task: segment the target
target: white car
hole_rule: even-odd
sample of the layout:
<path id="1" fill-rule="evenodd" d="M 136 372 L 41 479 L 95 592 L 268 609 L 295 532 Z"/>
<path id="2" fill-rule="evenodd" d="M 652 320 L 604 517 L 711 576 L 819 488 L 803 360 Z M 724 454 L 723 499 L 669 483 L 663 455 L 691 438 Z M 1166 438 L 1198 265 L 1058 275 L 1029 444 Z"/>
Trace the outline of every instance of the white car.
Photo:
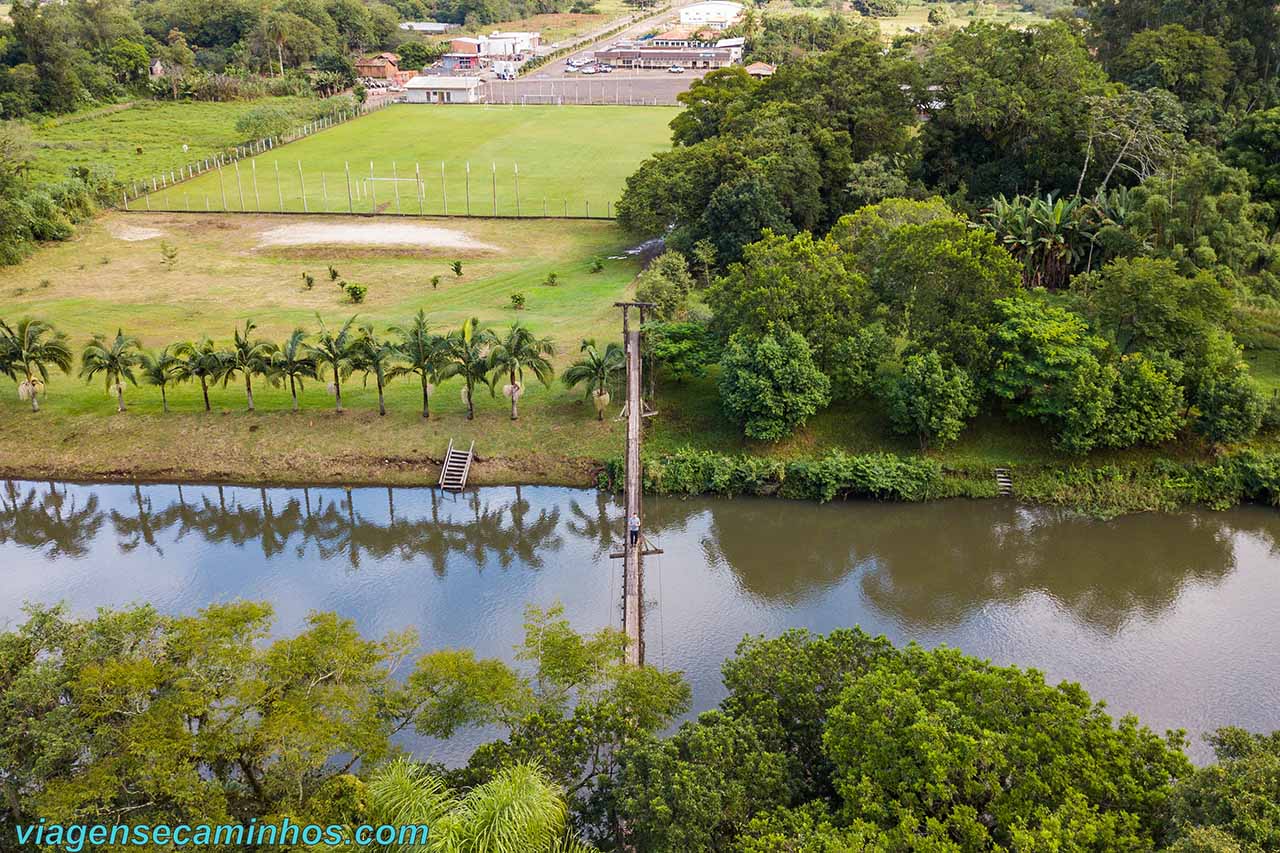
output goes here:
<path id="1" fill-rule="evenodd" d="M 565 71 L 567 73 L 575 73 L 580 70 L 578 66 L 570 64 L 566 66 Z"/>
<path id="2" fill-rule="evenodd" d="M 581 69 L 581 73 L 585 75 L 592 75 L 598 73 L 597 68 L 593 66 L 586 66 Z"/>
<path id="3" fill-rule="evenodd" d="M 673 65 L 668 68 L 669 73 L 677 74 L 684 73 L 685 70 L 683 66 L 679 65 Z"/>

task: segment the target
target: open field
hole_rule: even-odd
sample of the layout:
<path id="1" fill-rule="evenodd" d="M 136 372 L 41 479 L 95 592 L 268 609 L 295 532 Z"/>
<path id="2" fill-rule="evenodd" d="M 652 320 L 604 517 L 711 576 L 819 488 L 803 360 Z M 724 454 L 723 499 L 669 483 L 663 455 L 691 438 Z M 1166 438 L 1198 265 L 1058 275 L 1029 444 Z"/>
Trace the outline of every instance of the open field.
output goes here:
<path id="1" fill-rule="evenodd" d="M 419 214 L 418 186 L 414 179 L 416 164 L 421 172 L 421 210 L 429 214 L 542 215 L 544 209 L 552 215 L 603 216 L 621 192 L 626 179 L 646 156 L 669 147 L 669 123 L 677 109 L 660 107 L 556 106 L 396 105 L 238 164 L 152 194 L 147 201 L 153 209 L 195 210 L 280 211 L 310 211 Z"/>
<path id="2" fill-rule="evenodd" d="M 253 317 L 263 338 L 281 341 L 295 326 L 316 329 L 318 313 L 331 326 L 356 313 L 380 332 L 424 309 L 441 332 L 473 315 L 501 329 L 517 318 L 557 342 L 557 369 L 575 360 L 580 339 L 617 340 L 620 322 L 613 302 L 627 294 L 640 262 L 620 256 L 627 245 L 613 223 L 315 217 L 113 213 L 88 226 L 70 243 L 49 245 L 22 266 L 0 270 L 0 317 L 38 316 L 66 331 L 76 352 L 91 334 L 123 328 L 150 348 L 207 334 L 226 345 L 236 324 Z M 388 416 L 377 417 L 375 392 L 354 375 L 344 385 L 345 415 L 336 415 L 322 382 L 306 385 L 301 414 L 291 414 L 287 390 L 255 382 L 258 413 L 247 414 L 240 383 L 212 389 L 213 414 L 203 413 L 198 384 L 173 390 L 170 415 L 162 415 L 156 389 L 127 388 L 128 413 L 119 416 L 101 383 L 55 374 L 39 414 L 32 414 L 8 379 L 0 379 L 0 476 L 287 482 L 431 482 L 449 439 L 478 442 L 474 482 L 587 483 L 597 463 L 620 453 L 623 431 L 613 406 L 605 422 L 597 422 L 581 393 L 531 384 L 518 422 L 509 421 L 506 400 L 479 394 L 476 421 L 466 422 L 457 379 L 445 383 L 432 396 L 433 419 L 422 421 L 418 384 L 402 379 L 388 386 Z M 831 408 L 782 445 L 750 445 L 721 414 L 713 376 L 687 384 L 659 387 L 658 416 L 651 421 L 647 447 L 654 453 L 686 446 L 792 457 L 834 450 L 916 452 L 914 440 L 893 435 L 877 408 L 854 402 Z M 950 466 L 982 470 L 995 465 L 1053 465 L 1080 462 L 1054 452 L 1039 429 L 986 417 L 939 457 Z M 324 273 L 331 263 L 345 279 L 369 286 L 366 304 L 349 305 Z M 1089 463 L 1149 458 L 1156 450 L 1092 456 Z M 179 247 L 177 265 L 168 272 L 161 263 L 160 242 Z M 513 292 L 525 294 L 528 308 L 517 313 L 509 305 Z M 366 244 L 370 226 L 390 236 L 378 245 Z M 590 273 L 591 258 L 612 256 L 601 273 Z M 310 292 L 302 287 L 303 270 L 317 278 Z M 1163 454 L 1194 455 L 1195 449 L 1163 448 Z M 460 279 L 448 267 L 455 258 L 465 265 Z M 550 271 L 559 274 L 558 286 L 543 284 Z"/>
<path id="3" fill-rule="evenodd" d="M 160 101 L 142 100 L 132 104 L 103 107 L 36 125 L 33 132 L 36 144 L 36 158 L 31 170 L 40 177 L 61 177 L 73 166 L 96 164 L 110 166 L 117 177 L 126 182 L 148 178 L 152 175 L 211 155 L 246 140 L 234 130 L 237 117 L 265 101 L 227 102 Z M 265 102 L 284 107 L 303 119 L 320 101 L 308 98 L 272 98 Z"/>
<path id="4" fill-rule="evenodd" d="M 985 10 L 981 15 L 970 14 L 974 7 L 974 3 L 948 3 L 953 15 L 950 23 L 955 26 L 963 26 L 978 20 L 1022 26 L 1045 20 L 1033 13 L 1022 11 L 1016 3 L 985 4 Z M 927 20 L 930 7 L 935 4 L 913 0 L 903 0 L 900 14 L 887 18 L 868 18 L 855 11 L 845 11 L 849 17 L 877 24 L 885 35 L 891 37 L 903 34 L 910 28 L 924 30 L 930 27 Z M 822 16 L 830 14 L 830 4 L 804 6 L 795 4 L 790 0 L 773 0 L 762 12 L 766 15 L 791 15 L 804 14 Z"/>

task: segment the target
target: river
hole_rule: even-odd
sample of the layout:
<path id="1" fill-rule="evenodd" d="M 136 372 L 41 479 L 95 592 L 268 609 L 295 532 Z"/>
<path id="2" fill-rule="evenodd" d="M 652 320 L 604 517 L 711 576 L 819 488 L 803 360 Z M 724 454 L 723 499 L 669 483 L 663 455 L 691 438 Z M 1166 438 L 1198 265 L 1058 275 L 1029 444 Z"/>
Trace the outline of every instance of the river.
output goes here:
<path id="1" fill-rule="evenodd" d="M 901 643 L 955 646 L 973 655 L 1041 669 L 1051 681 L 1079 681 L 1114 714 L 1133 712 L 1154 729 L 1186 728 L 1196 761 L 1212 757 L 1199 735 L 1227 723 L 1262 731 L 1280 730 L 1280 512 L 1261 507 L 1132 516 L 1106 522 L 1010 501 L 954 501 L 923 504 L 840 503 L 824 505 L 763 499 L 649 499 L 646 511 L 647 538 L 665 552 L 647 562 L 647 662 L 686 673 L 698 711 L 713 707 L 723 695 L 718 668 L 746 633 L 773 635 L 792 626 L 822 632 L 853 624 Z M 607 556 L 623 524 L 616 499 L 594 491 L 552 487 L 480 488 L 456 496 L 430 489 L 90 485 L 0 481 L 0 626 L 21 621 L 23 602 L 66 602 L 75 613 L 89 615 L 98 607 L 150 602 L 165 612 L 190 613 L 210 603 L 241 598 L 271 602 L 279 634 L 295 633 L 312 610 L 332 610 L 353 619 L 366 636 L 415 627 L 425 649 L 462 645 L 510 660 L 527 604 L 563 603 L 574 626 L 584 631 L 619 622 L 620 562 Z M 446 743 L 415 743 L 424 758 L 462 761 L 477 738 L 475 734 Z"/>

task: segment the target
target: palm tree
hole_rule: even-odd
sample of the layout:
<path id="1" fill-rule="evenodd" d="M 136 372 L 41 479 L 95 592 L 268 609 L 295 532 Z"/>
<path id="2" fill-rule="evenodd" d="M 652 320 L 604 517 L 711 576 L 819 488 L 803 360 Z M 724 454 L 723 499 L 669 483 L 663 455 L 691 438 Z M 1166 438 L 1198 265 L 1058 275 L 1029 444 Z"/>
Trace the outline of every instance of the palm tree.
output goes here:
<path id="1" fill-rule="evenodd" d="M 448 356 L 445 345 L 445 340 L 442 336 L 431 333 L 424 311 L 420 309 L 409 327 L 392 326 L 390 331 L 400 337 L 398 348 L 405 362 L 392 367 L 387 375 L 388 380 L 416 373 L 420 377 L 422 392 L 422 418 L 429 418 L 429 395 L 435 383 L 439 381 L 441 371 Z"/>
<path id="2" fill-rule="evenodd" d="M 0 320 L 0 335 L 4 340 L 6 373 L 19 382 L 19 398 L 30 400 L 33 413 L 39 411 L 38 395 L 48 383 L 50 366 L 59 368 L 65 374 L 70 372 L 73 359 L 72 353 L 66 342 L 66 335 L 55 330 L 50 324 L 37 319 L 23 318 L 12 328 Z"/>
<path id="3" fill-rule="evenodd" d="M 492 390 L 504 372 L 509 380 L 503 391 L 511 399 L 511 420 L 518 420 L 518 400 L 522 393 L 524 372 L 527 368 L 545 386 L 549 386 L 554 372 L 548 356 L 554 355 L 555 347 L 550 338 L 535 338 L 529 329 L 517 321 L 511 326 L 506 335 L 491 349 L 488 359 L 491 373 L 490 386 Z"/>
<path id="4" fill-rule="evenodd" d="M 487 358 L 489 348 L 496 342 L 496 338 L 491 331 L 480 326 L 479 320 L 473 317 L 464 322 L 462 327 L 449 333 L 446 339 L 447 356 L 448 360 L 441 372 L 441 378 L 446 379 L 453 376 L 459 376 L 464 380 L 463 399 L 467 407 L 467 420 L 474 419 L 474 388 L 476 384 L 485 382 L 489 369 Z"/>
<path id="5" fill-rule="evenodd" d="M 424 768 L 401 757 L 377 771 L 368 784 L 369 806 L 377 822 L 400 826 L 429 825 L 432 851 L 486 851 L 493 853 L 572 853 L 590 850 L 570 834 L 564 795 L 537 764 L 516 764 L 500 770 L 489 782 L 476 786 L 460 797 Z M 387 850 L 408 850 L 394 847 Z"/>
<path id="6" fill-rule="evenodd" d="M 561 377 L 563 383 L 568 389 L 585 383 L 587 396 L 591 398 L 596 409 L 598 420 L 603 420 L 605 411 L 610 401 L 610 389 L 615 386 L 618 376 L 625 370 L 625 354 L 621 345 L 616 342 L 609 343 L 602 354 L 597 350 L 595 340 L 582 340 L 580 352 L 586 354 L 565 371 Z"/>
<path id="7" fill-rule="evenodd" d="M 279 378 L 287 378 L 292 398 L 292 409 L 295 413 L 299 410 L 298 391 L 303 385 L 303 380 L 307 378 L 317 378 L 317 362 L 309 353 L 305 341 L 307 332 L 299 328 L 294 330 L 286 341 L 272 352 L 269 367 L 272 376 Z"/>
<path id="8" fill-rule="evenodd" d="M 235 329 L 233 347 L 225 353 L 222 366 L 221 377 L 224 387 L 238 373 L 242 375 L 244 380 L 248 412 L 255 412 L 252 384 L 252 376 L 257 375 L 268 375 L 275 345 L 263 340 L 251 340 L 250 335 L 257 326 L 250 320 L 246 320 L 243 329 Z"/>
<path id="9" fill-rule="evenodd" d="M 339 413 L 343 412 L 341 397 L 341 380 L 352 372 L 360 341 L 352 328 L 358 314 L 348 319 L 336 334 L 328 330 L 322 318 L 316 315 L 321 327 L 316 343 L 306 345 L 306 351 L 317 361 L 317 376 L 322 366 L 328 368 L 333 378 L 332 386 L 335 397 L 335 411 Z"/>
<path id="10" fill-rule="evenodd" d="M 198 342 L 184 342 L 177 345 L 174 352 L 178 358 L 173 375 L 180 381 L 191 379 L 197 379 L 201 386 L 205 411 L 210 413 L 211 409 L 208 391 L 208 382 L 217 380 L 222 373 L 225 354 L 217 349 L 212 341 L 206 336 Z"/>
<path id="11" fill-rule="evenodd" d="M 397 347 L 389 341 L 377 339 L 371 324 L 362 325 L 353 365 L 365 374 L 366 385 L 370 375 L 374 376 L 377 388 L 379 416 L 385 416 L 386 412 L 384 396 L 384 387 L 389 378 L 388 374 L 401 354 Z"/>
<path id="12" fill-rule="evenodd" d="M 166 345 L 158 354 L 142 353 L 140 357 L 142 379 L 145 383 L 159 388 L 162 396 L 162 412 L 167 414 L 169 410 L 167 404 L 167 387 L 171 384 L 176 384 L 179 380 L 179 360 L 175 357 L 171 346 Z"/>
<path id="13" fill-rule="evenodd" d="M 139 343 L 136 338 L 125 336 L 119 328 L 116 336 L 110 342 L 101 334 L 95 334 L 82 351 L 80 376 L 88 382 L 101 372 L 104 376 L 108 393 L 114 391 L 117 401 L 117 413 L 125 413 L 125 407 L 123 393 L 125 380 L 136 386 L 138 382 L 133 369 L 140 364 Z"/>

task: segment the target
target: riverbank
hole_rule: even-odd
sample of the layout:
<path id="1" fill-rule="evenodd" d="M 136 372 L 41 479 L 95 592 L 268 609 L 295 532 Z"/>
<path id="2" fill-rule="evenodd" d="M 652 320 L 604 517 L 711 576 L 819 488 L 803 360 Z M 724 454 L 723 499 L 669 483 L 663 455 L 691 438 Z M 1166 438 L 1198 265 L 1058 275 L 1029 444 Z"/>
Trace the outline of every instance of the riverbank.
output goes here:
<path id="1" fill-rule="evenodd" d="M 477 457 L 470 478 L 471 485 L 614 486 L 619 480 L 621 424 L 612 418 L 597 422 L 580 399 L 563 397 L 557 390 L 533 389 L 527 414 L 512 422 L 496 401 L 484 400 L 475 421 L 466 421 L 456 395 L 447 395 L 431 420 L 401 405 L 380 416 L 370 407 L 372 391 L 356 386 L 347 412 L 310 408 L 297 413 L 270 411 L 253 414 L 223 406 L 210 413 L 71 413 L 59 411 L 54 399 L 36 414 L 8 399 L 0 403 L 0 478 L 89 482 L 169 482 L 279 486 L 302 485 L 434 486 L 447 443 L 476 441 Z M 1100 517 L 1177 509 L 1198 504 L 1221 510 L 1246 501 L 1280 505 L 1280 453 L 1266 445 L 1207 455 L 1118 454 L 1074 460 L 995 451 L 988 442 L 943 453 L 909 453 L 889 442 L 868 448 L 862 441 L 832 446 L 817 429 L 782 447 L 745 447 L 719 435 L 712 420 L 692 432 L 687 417 L 655 420 L 646 452 L 646 491 L 660 495 L 773 496 L 819 502 L 848 499 L 918 502 L 957 498 L 986 499 L 1001 497 L 993 472 L 997 466 L 1010 471 L 1016 500 L 1066 507 Z M 659 406 L 679 411 L 679 395 L 660 397 Z M 220 398 L 234 389 L 216 389 Z"/>

